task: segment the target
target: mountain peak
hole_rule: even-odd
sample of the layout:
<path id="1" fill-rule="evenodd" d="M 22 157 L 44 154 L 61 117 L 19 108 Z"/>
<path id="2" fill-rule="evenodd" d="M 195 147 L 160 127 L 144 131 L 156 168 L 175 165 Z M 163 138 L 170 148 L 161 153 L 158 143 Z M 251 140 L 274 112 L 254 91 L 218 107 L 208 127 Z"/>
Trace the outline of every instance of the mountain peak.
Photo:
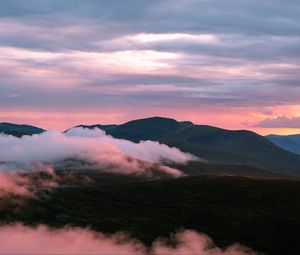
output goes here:
<path id="1" fill-rule="evenodd" d="M 178 123 L 178 121 L 174 119 L 165 117 L 158 116 L 154 116 L 152 117 L 145 118 L 139 119 L 137 119 L 124 123 L 125 124 L 133 122 L 174 122 Z"/>
<path id="2" fill-rule="evenodd" d="M 157 116 L 153 116 L 155 117 L 150 117 L 146 118 L 133 120 L 125 123 L 119 126 L 124 126 L 139 125 L 143 126 L 150 125 L 161 125 L 165 128 L 184 127 L 191 126 L 195 125 L 190 121 L 178 121 L 174 119 L 165 117 Z"/>

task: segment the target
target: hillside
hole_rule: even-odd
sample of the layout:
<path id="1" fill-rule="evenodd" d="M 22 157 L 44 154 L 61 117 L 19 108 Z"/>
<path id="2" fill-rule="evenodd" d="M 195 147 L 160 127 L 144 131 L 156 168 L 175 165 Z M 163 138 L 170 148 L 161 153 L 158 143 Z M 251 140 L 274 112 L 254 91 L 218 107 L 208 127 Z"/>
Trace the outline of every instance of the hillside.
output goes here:
<path id="1" fill-rule="evenodd" d="M 180 170 L 188 176 L 212 175 L 217 176 L 234 176 L 259 178 L 270 179 L 289 179 L 289 177 L 284 175 L 277 174 L 264 169 L 259 168 L 247 165 L 219 164 L 213 163 L 209 163 L 198 161 L 191 161 L 186 164 L 171 164 L 170 166 L 174 167 Z"/>
<path id="2" fill-rule="evenodd" d="M 44 133 L 42 132 L 46 131 L 40 128 L 28 125 L 20 125 L 9 123 L 3 122 L 1 123 L 0 124 L 0 133 L 2 133 L 15 136 L 20 137 L 24 135 L 30 135 Z"/>
<path id="3" fill-rule="evenodd" d="M 115 137 L 130 140 L 136 142 L 143 140 L 149 140 L 158 141 L 165 144 L 179 148 L 183 151 L 192 153 L 204 159 L 214 163 L 227 164 L 237 164 L 248 165 L 273 171 L 282 174 L 286 174 L 300 176 L 300 156 L 280 148 L 264 137 L 250 131 L 242 130 L 237 131 L 227 130 L 210 126 L 202 125 L 195 125 L 190 122 L 178 122 L 172 119 L 156 117 L 131 121 L 121 125 L 115 126 L 106 132 Z"/>
<path id="4" fill-rule="evenodd" d="M 292 152 L 298 154 L 300 154 L 300 135 L 289 135 L 285 136 L 277 135 L 269 135 L 265 137 L 278 146 L 284 149 Z"/>

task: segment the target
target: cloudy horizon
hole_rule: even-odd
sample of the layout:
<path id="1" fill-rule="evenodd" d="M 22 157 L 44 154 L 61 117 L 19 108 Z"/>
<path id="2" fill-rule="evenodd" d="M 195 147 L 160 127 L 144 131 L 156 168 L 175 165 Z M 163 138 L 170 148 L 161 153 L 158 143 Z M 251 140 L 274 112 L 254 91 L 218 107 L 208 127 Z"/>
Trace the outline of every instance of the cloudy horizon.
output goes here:
<path id="1" fill-rule="evenodd" d="M 114 0 L 95 1 L 63 0 L 58 1 L 44 0 L 13 0 L 1 2 L 0 12 L 0 121 L 31 124 L 48 129 L 64 129 L 80 124 L 118 124 L 134 119 L 158 115 L 231 129 L 249 129 L 262 134 L 275 133 L 287 134 L 300 132 L 300 88 L 299 84 L 300 50 L 300 3 L 295 0 L 281 1 L 277 0 L 251 1 L 186 0 L 183 4 L 180 0 L 148 1 L 132 0 L 128 1 Z"/>

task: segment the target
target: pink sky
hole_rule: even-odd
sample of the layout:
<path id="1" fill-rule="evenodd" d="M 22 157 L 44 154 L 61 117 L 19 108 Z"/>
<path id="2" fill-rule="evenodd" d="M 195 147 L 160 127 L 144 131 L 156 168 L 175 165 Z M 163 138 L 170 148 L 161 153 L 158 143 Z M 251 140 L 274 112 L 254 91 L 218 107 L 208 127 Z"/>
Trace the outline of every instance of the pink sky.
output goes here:
<path id="1" fill-rule="evenodd" d="M 294 12 L 299 6 L 292 6 L 279 3 L 258 5 L 254 3 L 217 4 L 213 1 L 188 1 L 183 7 L 177 0 L 162 2 L 156 1 L 142 5 L 134 2 L 124 2 L 117 7 L 109 1 L 78 1 L 80 14 L 66 0 L 56 1 L 42 0 L 43 4 L 37 4 L 32 0 L 27 0 L 26 5 L 12 0 L 0 13 L 0 121 L 30 124 L 47 129 L 63 130 L 75 125 L 84 124 L 119 124 L 134 119 L 155 116 L 161 116 L 192 121 L 196 124 L 207 124 L 229 129 L 248 129 L 263 134 L 275 133 L 282 134 L 300 133 L 300 87 L 299 82 L 300 58 L 299 51 L 300 37 L 299 33 L 300 19 Z M 200 15 L 197 10 L 207 10 Z"/>
<path id="2" fill-rule="evenodd" d="M 262 135 L 273 134 L 293 134 L 300 133 L 300 128 L 268 128 L 252 127 L 253 123 L 257 123 L 257 120 L 263 119 L 263 116 L 253 112 L 242 111 L 238 112 L 228 112 L 224 111 L 218 112 L 206 111 L 201 111 L 201 108 L 194 112 L 194 109 L 188 110 L 177 110 L 173 113 L 171 109 L 152 109 L 142 109 L 141 111 L 129 109 L 124 113 L 120 112 L 117 110 L 106 113 L 101 113 L 71 112 L 67 113 L 61 112 L 47 112 L 43 113 L 39 112 L 13 112 L 1 113 L 0 117 L 2 121 L 20 124 L 31 124 L 45 129 L 58 130 L 63 131 L 71 127 L 83 124 L 121 124 L 131 120 L 136 119 L 157 116 L 161 116 L 173 118 L 179 121 L 184 121 L 188 120 L 193 122 L 194 124 L 218 126 L 227 129 L 243 129 L 252 130 Z M 242 119 L 248 119 L 243 124 L 240 120 Z"/>

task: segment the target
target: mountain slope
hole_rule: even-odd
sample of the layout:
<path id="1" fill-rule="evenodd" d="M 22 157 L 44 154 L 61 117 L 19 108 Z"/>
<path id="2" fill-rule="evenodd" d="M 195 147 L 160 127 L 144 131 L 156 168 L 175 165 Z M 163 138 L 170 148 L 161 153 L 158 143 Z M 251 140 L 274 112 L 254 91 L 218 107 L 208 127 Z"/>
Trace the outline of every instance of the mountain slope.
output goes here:
<path id="1" fill-rule="evenodd" d="M 268 139 L 278 146 L 284 149 L 292 152 L 298 154 L 300 154 L 300 135 L 289 135 L 285 136 L 275 135 L 269 135 L 265 137 Z"/>
<path id="2" fill-rule="evenodd" d="M 244 130 L 238 131 L 234 131 L 222 129 L 210 126 L 200 125 L 195 125 L 190 122 L 179 122 L 172 119 L 157 117 L 136 120 L 120 125 L 107 132 L 115 137 L 130 140 L 136 142 L 143 140 L 149 140 L 158 141 L 165 144 L 179 148 L 183 151 L 192 153 L 211 162 L 222 164 L 243 164 L 270 170 L 281 174 L 300 175 L 300 156 L 285 150 L 277 146 L 264 137 L 252 132 Z"/>
<path id="3" fill-rule="evenodd" d="M 180 170 L 188 176 L 198 176 L 202 175 L 213 176 L 236 176 L 253 178 L 274 179 L 288 179 L 290 177 L 270 172 L 266 170 L 246 165 L 240 165 L 220 164 L 210 163 L 198 161 L 192 161 L 185 164 L 171 164 L 170 166 Z"/>
<path id="4" fill-rule="evenodd" d="M 20 137 L 24 135 L 30 135 L 43 133 L 45 130 L 42 129 L 34 126 L 26 125 L 20 125 L 9 123 L 4 122 L 0 123 L 0 133 L 2 133 L 12 135 L 19 137 Z"/>

